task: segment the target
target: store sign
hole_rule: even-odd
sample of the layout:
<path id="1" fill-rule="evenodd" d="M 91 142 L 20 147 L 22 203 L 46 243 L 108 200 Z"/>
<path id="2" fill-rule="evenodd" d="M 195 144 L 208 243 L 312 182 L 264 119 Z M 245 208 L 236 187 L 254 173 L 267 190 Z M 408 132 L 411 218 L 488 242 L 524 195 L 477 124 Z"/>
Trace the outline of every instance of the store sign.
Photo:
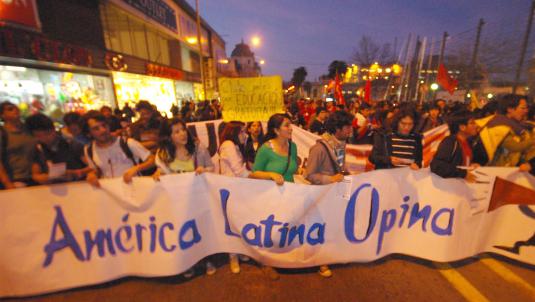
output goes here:
<path id="1" fill-rule="evenodd" d="M 20 31 L 4 29 L 0 31 L 0 55 L 13 57 L 17 57 L 36 60 L 82 66 L 91 67 L 93 60 L 92 54 L 87 49 L 73 45 L 60 42 L 44 38 L 44 37 Z"/>
<path id="2" fill-rule="evenodd" d="M 29 27 L 36 29 L 40 29 L 41 25 L 39 21 L 35 0 L 2 0 L 0 3 L 0 21 L 22 26 Z"/>
<path id="3" fill-rule="evenodd" d="M 184 73 L 180 70 L 168 67 L 155 64 L 147 63 L 146 66 L 146 74 L 150 76 L 167 78 L 177 80 L 182 80 L 184 77 Z"/>
<path id="4" fill-rule="evenodd" d="M 122 0 L 127 4 L 139 11 L 148 17 L 169 29 L 176 33 L 178 32 L 176 16 L 175 10 L 163 1 L 159 0 Z"/>

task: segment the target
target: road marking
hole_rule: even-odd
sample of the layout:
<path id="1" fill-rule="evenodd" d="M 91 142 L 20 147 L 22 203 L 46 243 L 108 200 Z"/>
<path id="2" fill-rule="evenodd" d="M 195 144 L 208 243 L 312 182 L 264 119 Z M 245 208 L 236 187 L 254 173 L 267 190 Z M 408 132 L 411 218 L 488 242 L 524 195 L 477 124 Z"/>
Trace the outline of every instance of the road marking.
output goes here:
<path id="1" fill-rule="evenodd" d="M 529 295 L 535 299 L 535 288 L 500 262 L 494 259 L 490 258 L 481 259 L 481 262 L 501 277 L 507 281 L 514 284 L 523 289 L 527 291 Z"/>
<path id="2" fill-rule="evenodd" d="M 481 302 L 486 301 L 490 301 L 480 292 L 465 278 L 456 270 L 448 264 L 440 263 L 434 263 L 435 267 L 437 267 L 444 278 L 446 278 L 452 285 L 466 300 L 470 302 L 475 301 Z"/>

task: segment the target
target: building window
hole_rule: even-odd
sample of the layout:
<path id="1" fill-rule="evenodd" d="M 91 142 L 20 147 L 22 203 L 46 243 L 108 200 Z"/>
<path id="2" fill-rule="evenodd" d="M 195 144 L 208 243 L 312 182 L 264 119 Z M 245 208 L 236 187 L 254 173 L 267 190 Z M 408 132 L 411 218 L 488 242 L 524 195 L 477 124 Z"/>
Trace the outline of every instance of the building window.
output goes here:
<path id="1" fill-rule="evenodd" d="M 108 3 L 103 3 L 100 7 L 106 47 L 111 50 L 127 54 L 158 63 L 166 65 L 170 65 L 170 61 L 168 41 L 173 39 L 157 30 L 151 26 L 145 24 L 142 20 L 130 15 L 113 5 Z"/>

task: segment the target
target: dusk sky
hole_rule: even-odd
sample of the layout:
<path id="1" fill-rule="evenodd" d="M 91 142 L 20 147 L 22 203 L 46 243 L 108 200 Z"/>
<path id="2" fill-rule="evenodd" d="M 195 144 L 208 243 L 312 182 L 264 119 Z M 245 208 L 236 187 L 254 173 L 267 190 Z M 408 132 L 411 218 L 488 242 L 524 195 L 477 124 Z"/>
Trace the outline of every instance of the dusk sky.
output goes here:
<path id="1" fill-rule="evenodd" d="M 294 69 L 300 66 L 306 66 L 309 75 L 306 80 L 313 80 L 326 72 L 329 63 L 336 59 L 351 63 L 352 54 L 357 47 L 359 39 L 364 35 L 368 35 L 380 43 L 389 42 L 393 44 L 397 37 L 397 53 L 403 48 L 410 33 L 438 41 L 446 30 L 451 36 L 445 49 L 450 49 L 473 44 L 479 18 L 484 18 L 487 23 L 483 30 L 483 38 L 499 33 L 513 39 L 519 46 L 523 36 L 531 0 L 487 0 L 483 1 L 439 0 L 413 0 L 409 1 L 389 0 L 273 0 L 269 1 L 221 0 L 199 0 L 201 15 L 226 41 L 227 56 L 242 38 L 249 44 L 252 36 L 257 35 L 261 37 L 262 43 L 258 48 L 253 49 L 258 59 L 264 59 L 266 63 L 262 68 L 264 75 L 280 74 L 286 80 L 290 79 Z M 434 48 L 437 53 L 440 42 L 436 42 Z M 191 5 L 195 8 L 195 0 L 188 0 Z M 533 31 L 530 45 L 535 44 Z M 516 58 L 518 53 L 512 54 Z"/>

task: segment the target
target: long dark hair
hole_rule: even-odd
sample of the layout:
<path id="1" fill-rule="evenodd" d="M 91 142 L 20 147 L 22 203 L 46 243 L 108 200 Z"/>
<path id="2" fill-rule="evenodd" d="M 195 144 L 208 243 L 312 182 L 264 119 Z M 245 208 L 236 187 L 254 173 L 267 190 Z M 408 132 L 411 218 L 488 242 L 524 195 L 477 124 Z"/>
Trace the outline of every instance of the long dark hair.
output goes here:
<path id="1" fill-rule="evenodd" d="M 240 133 L 245 125 L 245 123 L 238 121 L 233 121 L 226 123 L 226 124 L 221 134 L 220 141 L 220 145 L 224 143 L 224 142 L 228 140 L 233 142 L 236 146 L 238 146 L 243 156 L 244 148 L 244 147 L 241 141 L 240 143 L 239 137 Z"/>
<path id="2" fill-rule="evenodd" d="M 290 120 L 290 118 L 287 114 L 277 113 L 276 113 L 269 118 L 267 126 L 267 133 L 265 137 L 266 142 L 277 137 L 277 134 L 275 133 L 275 129 L 280 129 L 281 126 L 285 118 L 286 119 Z"/>
<path id="3" fill-rule="evenodd" d="M 402 119 L 406 117 L 410 117 L 413 121 L 413 126 L 411 130 L 411 133 L 415 132 L 416 125 L 418 122 L 419 117 L 416 111 L 409 107 L 407 107 L 402 109 L 397 113 L 393 119 L 392 125 L 391 127 L 394 132 L 398 131 L 399 124 Z"/>
<path id="4" fill-rule="evenodd" d="M 187 151 L 190 156 L 195 153 L 196 145 L 196 141 L 194 137 L 190 132 L 187 127 L 185 122 L 181 119 L 177 118 L 173 118 L 167 122 L 167 125 L 161 128 L 160 135 L 161 139 L 160 144 L 160 150 L 158 151 L 158 155 L 165 163 L 169 163 L 173 161 L 175 157 L 176 153 L 176 147 L 171 138 L 172 130 L 173 126 L 178 125 L 182 125 L 187 133 L 187 142 L 185 146 Z"/>
<path id="5" fill-rule="evenodd" d="M 255 123 L 259 123 L 260 127 L 260 132 L 258 136 L 258 140 L 259 144 L 262 144 L 265 140 L 263 127 L 262 122 L 258 121 L 253 121 L 255 122 L 248 122 L 246 127 L 249 139 L 252 140 L 251 134 L 250 131 L 251 126 Z"/>

